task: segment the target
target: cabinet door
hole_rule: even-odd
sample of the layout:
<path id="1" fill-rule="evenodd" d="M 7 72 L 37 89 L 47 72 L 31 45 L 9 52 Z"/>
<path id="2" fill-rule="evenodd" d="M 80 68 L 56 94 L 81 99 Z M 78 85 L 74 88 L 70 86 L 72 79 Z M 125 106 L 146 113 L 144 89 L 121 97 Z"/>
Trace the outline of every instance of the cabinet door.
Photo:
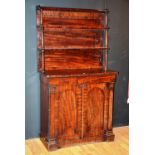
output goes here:
<path id="1" fill-rule="evenodd" d="M 55 130 L 55 136 L 60 146 L 63 145 L 71 143 L 74 141 L 78 141 L 80 138 L 80 121 L 79 112 L 81 97 L 81 89 L 77 88 L 75 83 L 71 83 L 69 80 L 64 82 L 60 85 L 56 86 L 55 93 L 51 96 L 53 100 L 52 99 L 51 103 L 53 114 L 51 112 L 51 125 L 54 121 L 54 129 L 51 128 L 51 132 Z"/>
<path id="2" fill-rule="evenodd" d="M 94 83 L 91 83 L 87 84 L 83 84 L 82 91 L 82 137 L 85 138 L 101 138 L 103 137 L 104 123 L 104 115 L 105 97 L 105 91 L 104 93 L 105 84 L 102 83 L 98 84 Z"/>

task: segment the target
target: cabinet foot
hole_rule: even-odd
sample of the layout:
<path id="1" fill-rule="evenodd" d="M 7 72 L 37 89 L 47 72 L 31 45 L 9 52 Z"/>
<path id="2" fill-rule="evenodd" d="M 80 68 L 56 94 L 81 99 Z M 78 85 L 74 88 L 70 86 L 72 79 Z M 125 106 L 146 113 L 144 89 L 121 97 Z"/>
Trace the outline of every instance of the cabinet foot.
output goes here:
<path id="1" fill-rule="evenodd" d="M 48 140 L 45 138 L 40 138 L 44 145 L 47 149 L 49 151 L 57 150 L 59 148 L 55 139 L 52 139 Z"/>
<path id="2" fill-rule="evenodd" d="M 114 136 L 113 131 L 109 130 L 111 131 L 108 130 L 104 132 L 104 141 L 114 141 L 115 135 Z"/>

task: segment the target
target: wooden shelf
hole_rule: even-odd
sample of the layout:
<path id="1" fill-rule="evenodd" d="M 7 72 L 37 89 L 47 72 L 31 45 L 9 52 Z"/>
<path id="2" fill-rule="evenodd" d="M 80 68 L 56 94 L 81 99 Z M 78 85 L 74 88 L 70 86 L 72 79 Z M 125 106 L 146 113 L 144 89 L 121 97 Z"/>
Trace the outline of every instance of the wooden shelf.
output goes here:
<path id="1" fill-rule="evenodd" d="M 110 11 L 107 9 L 101 10 L 89 9 L 75 8 L 68 8 L 56 7 L 58 8 L 54 7 L 42 6 L 39 5 L 35 7 L 37 8 L 35 9 L 40 10 L 44 10 L 51 11 L 49 10 L 54 11 L 61 11 L 59 10 L 63 11 L 78 12 L 90 12 L 103 13 L 107 13 Z"/>
<path id="2" fill-rule="evenodd" d="M 47 48 L 49 49 L 42 48 L 38 48 L 39 51 L 46 50 L 46 51 L 53 50 L 82 50 L 86 49 L 87 50 L 88 49 L 89 50 L 93 49 L 91 50 L 95 49 L 93 50 L 97 49 L 106 50 L 110 50 L 110 48 L 102 47 L 95 47 L 93 48 Z"/>
<path id="3" fill-rule="evenodd" d="M 55 29 L 69 30 L 85 30 L 89 31 L 87 30 L 98 31 L 103 31 L 108 30 L 111 28 L 108 26 L 101 28 L 70 28 L 63 26 L 59 25 L 61 26 L 50 27 L 46 27 L 42 25 L 38 25 L 37 28 L 38 29 L 43 30 L 47 30 L 45 31 L 50 30 L 48 31 Z"/>

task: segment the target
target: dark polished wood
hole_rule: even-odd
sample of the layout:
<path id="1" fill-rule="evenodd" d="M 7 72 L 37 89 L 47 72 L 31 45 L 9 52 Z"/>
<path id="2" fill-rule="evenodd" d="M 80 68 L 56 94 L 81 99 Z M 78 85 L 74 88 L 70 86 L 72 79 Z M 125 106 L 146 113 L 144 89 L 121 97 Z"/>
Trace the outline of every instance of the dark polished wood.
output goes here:
<path id="1" fill-rule="evenodd" d="M 114 140 L 114 135 L 112 131 L 112 112 L 113 106 L 114 86 L 116 81 L 117 73 L 118 72 L 107 70 L 107 54 L 109 49 L 108 44 L 108 30 L 109 28 L 107 22 L 107 10 L 103 11 L 84 9 L 58 8 L 45 7 L 37 7 L 37 15 L 38 53 L 38 69 L 40 72 L 41 122 L 41 132 L 40 136 L 43 143 L 44 143 L 48 150 L 52 150 L 77 143 L 83 143 L 99 141 L 110 141 Z"/>

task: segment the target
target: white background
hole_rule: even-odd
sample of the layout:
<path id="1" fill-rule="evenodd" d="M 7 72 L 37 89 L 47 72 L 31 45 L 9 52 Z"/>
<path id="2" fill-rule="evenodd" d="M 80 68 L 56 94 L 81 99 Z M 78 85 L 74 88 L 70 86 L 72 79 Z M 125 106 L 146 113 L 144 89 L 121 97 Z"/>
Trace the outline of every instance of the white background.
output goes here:
<path id="1" fill-rule="evenodd" d="M 129 137 L 130 145 L 130 149 L 129 153 L 132 155 L 155 155 L 155 1 L 151 0 L 130 0 L 129 11 L 130 15 L 129 16 L 129 50 L 130 58 L 129 56 L 130 65 L 129 69 L 130 81 L 130 112 L 129 117 L 130 115 L 130 139 Z"/>
<path id="2" fill-rule="evenodd" d="M 129 101 L 130 111 L 130 136 L 129 140 L 130 142 L 129 147 L 130 149 L 129 154 L 134 155 L 155 155 L 155 109 L 155 53 L 155 5 L 153 0 L 130 0 L 130 13 L 129 20 L 130 26 L 129 37 L 130 69 L 130 97 Z M 12 154 L 19 155 L 25 154 L 25 2 L 20 0 L 15 0 L 13 1 L 5 1 L 1 2 L 0 9 L 0 84 L 0 150 L 0 154 L 8 155 Z"/>

